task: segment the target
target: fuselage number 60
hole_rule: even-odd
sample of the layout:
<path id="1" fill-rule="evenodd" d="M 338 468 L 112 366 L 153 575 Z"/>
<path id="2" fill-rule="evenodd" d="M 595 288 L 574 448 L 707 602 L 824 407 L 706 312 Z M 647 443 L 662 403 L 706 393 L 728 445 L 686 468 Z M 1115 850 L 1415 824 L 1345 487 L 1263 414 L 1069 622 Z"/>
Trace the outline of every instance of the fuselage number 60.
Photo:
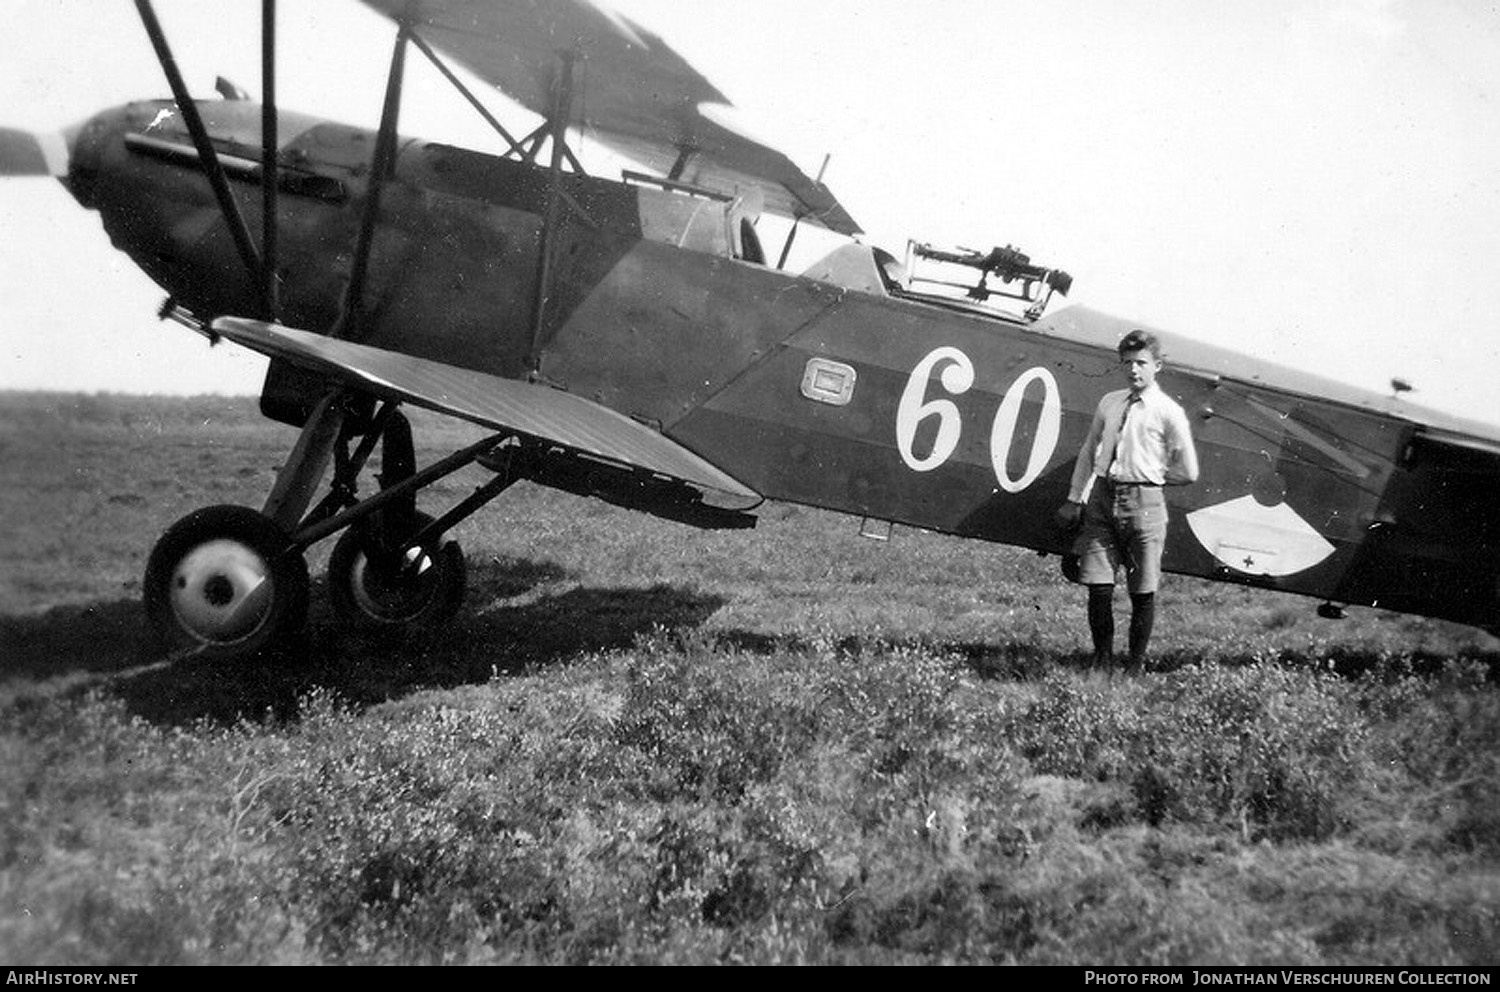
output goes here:
<path id="1" fill-rule="evenodd" d="M 1048 369 L 1038 366 L 1026 370 L 1007 388 L 995 416 L 990 434 L 990 457 L 997 482 L 1002 490 L 1012 493 L 1023 491 L 1040 475 L 1055 450 L 1060 431 L 1061 415 L 1060 393 L 1055 379 Z M 926 398 L 934 373 L 943 392 L 957 397 L 971 388 L 975 380 L 975 369 L 969 357 L 957 348 L 944 345 L 927 354 L 910 373 L 897 410 L 897 444 L 903 460 L 913 471 L 928 472 L 944 464 L 955 450 L 964 428 L 957 404 L 947 397 Z M 1034 382 L 1042 385 L 1041 410 L 1024 472 L 1017 478 L 1010 477 L 1008 463 L 1021 405 L 1027 391 Z M 913 447 L 920 424 L 937 417 L 935 438 L 927 455 L 918 458 Z"/>

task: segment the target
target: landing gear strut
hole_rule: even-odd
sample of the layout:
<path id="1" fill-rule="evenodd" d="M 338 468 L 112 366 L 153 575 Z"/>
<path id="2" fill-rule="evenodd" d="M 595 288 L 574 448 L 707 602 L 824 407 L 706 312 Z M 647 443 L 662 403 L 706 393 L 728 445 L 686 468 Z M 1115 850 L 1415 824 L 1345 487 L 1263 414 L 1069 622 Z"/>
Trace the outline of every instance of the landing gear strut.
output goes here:
<path id="1" fill-rule="evenodd" d="M 431 517 L 415 509 L 415 489 L 398 496 L 350 526 L 336 543 L 328 564 L 328 586 L 332 605 L 343 620 L 365 630 L 389 632 L 401 628 L 428 629 L 449 618 L 460 606 L 467 583 L 464 557 L 457 543 L 445 540 Z M 409 421 L 397 411 L 391 409 L 370 429 L 380 433 L 382 457 L 380 480 L 383 491 L 410 481 L 416 473 L 415 451 Z M 336 490 L 342 483 L 352 495 L 353 481 L 349 470 L 359 471 L 351 459 L 339 458 L 335 482 Z"/>
<path id="2" fill-rule="evenodd" d="M 215 506 L 196 511 L 169 528 L 151 554 L 144 583 L 145 608 L 152 627 L 165 645 L 221 661 L 253 656 L 296 631 L 306 619 L 309 583 L 304 550 L 318 541 L 344 530 L 329 559 L 328 584 L 332 605 L 343 620 L 368 631 L 428 630 L 453 616 L 466 590 L 466 564 L 459 546 L 443 536 L 452 527 L 524 475 L 524 460 L 505 454 L 484 463 L 497 475 L 437 519 L 415 509 L 415 494 L 422 487 L 496 451 L 512 452 L 515 440 L 495 434 L 418 471 L 410 427 L 393 402 L 371 415 L 343 402 L 351 397 L 330 394 L 311 418 L 261 513 L 244 506 Z M 356 481 L 378 442 L 381 448 L 380 491 L 362 500 L 356 496 Z M 330 490 L 316 506 L 307 508 L 329 460 L 335 465 Z"/>

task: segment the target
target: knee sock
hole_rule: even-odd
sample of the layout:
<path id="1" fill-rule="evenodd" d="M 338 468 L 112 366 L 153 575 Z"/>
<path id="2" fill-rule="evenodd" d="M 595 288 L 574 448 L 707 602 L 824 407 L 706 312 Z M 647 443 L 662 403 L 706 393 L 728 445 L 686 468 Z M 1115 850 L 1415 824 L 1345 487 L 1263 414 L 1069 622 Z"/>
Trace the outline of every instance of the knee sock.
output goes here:
<path id="1" fill-rule="evenodd" d="M 1096 661 L 1107 662 L 1111 660 L 1114 634 L 1113 603 L 1114 586 L 1102 584 L 1089 585 L 1088 604 L 1088 619 L 1094 647 L 1094 657 Z"/>
<path id="2" fill-rule="evenodd" d="M 1131 664 L 1139 664 L 1143 662 L 1148 648 L 1154 623 L 1154 593 L 1131 594 L 1132 610 L 1129 634 L 1129 654 Z"/>

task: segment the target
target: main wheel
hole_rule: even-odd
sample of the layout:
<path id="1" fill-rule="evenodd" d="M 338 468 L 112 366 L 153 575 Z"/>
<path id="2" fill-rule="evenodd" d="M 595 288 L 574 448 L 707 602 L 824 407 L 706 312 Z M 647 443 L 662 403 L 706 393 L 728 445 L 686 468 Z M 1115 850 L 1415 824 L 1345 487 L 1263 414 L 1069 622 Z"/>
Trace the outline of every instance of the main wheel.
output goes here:
<path id="1" fill-rule="evenodd" d="M 331 602 L 340 616 L 352 625 L 373 631 L 429 628 L 449 618 L 459 607 L 466 589 L 466 564 L 461 550 L 455 541 L 441 542 L 435 552 L 423 547 L 391 550 L 391 542 L 382 540 L 382 529 L 377 521 L 352 525 L 337 541 L 328 563 L 328 585 Z M 405 533 L 410 535 L 430 523 L 432 518 L 418 512 L 409 518 Z"/>
<path id="2" fill-rule="evenodd" d="M 151 626 L 165 647 L 191 649 L 212 660 L 233 660 L 252 656 L 300 628 L 306 617 L 309 581 L 305 558 L 290 546 L 287 535 L 270 518 L 245 506 L 223 505 L 203 508 L 179 520 L 165 532 L 150 554 L 144 580 L 145 607 Z"/>

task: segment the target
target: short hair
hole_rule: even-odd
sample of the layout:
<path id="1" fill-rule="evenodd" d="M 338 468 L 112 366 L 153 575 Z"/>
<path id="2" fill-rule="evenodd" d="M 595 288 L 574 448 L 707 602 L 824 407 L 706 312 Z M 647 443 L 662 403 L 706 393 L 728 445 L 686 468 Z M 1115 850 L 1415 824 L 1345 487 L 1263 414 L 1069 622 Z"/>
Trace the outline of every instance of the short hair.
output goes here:
<path id="1" fill-rule="evenodd" d="M 1117 352 L 1122 359 L 1129 352 L 1147 349 L 1158 362 L 1162 359 L 1162 353 L 1159 341 L 1153 334 L 1141 329 L 1133 329 L 1123 336 L 1117 346 Z"/>

